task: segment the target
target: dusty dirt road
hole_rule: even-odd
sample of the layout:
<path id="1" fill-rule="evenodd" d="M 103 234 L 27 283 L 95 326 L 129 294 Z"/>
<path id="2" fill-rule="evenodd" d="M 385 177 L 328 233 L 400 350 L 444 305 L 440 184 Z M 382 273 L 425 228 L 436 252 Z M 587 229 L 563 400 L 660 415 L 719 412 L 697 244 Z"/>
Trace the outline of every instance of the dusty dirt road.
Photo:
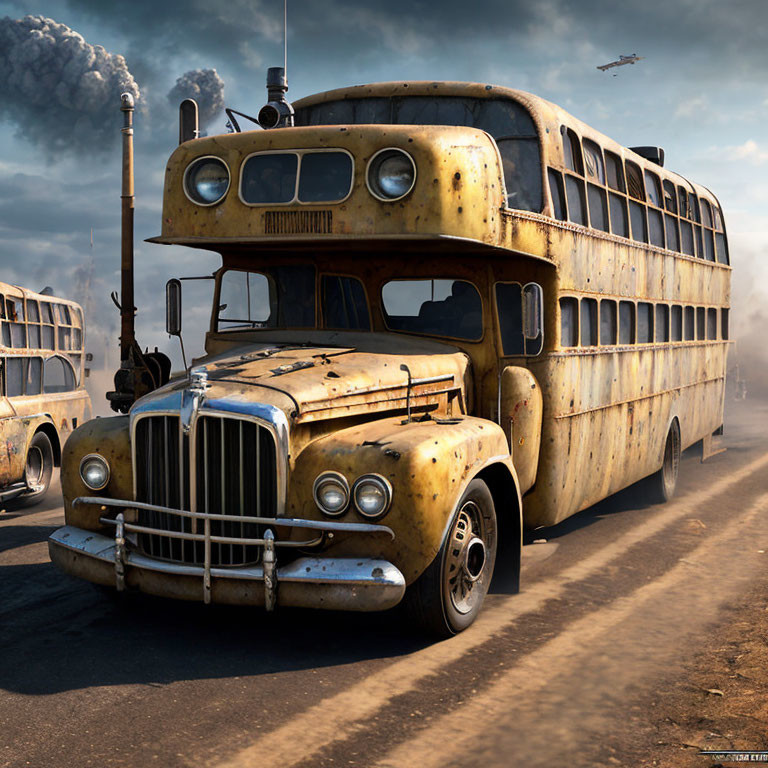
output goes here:
<path id="1" fill-rule="evenodd" d="M 688 765 L 712 766 L 712 760 L 690 753 L 717 733 L 716 712 L 691 747 L 679 743 L 694 725 L 697 702 L 710 707 L 706 672 L 721 633 L 729 632 L 768 589 L 768 403 L 729 403 L 724 441 L 729 450 L 702 465 L 694 451 L 684 454 L 677 498 L 665 506 L 647 506 L 633 487 L 552 529 L 529 535 L 525 549 L 522 593 L 507 595 L 501 571 L 478 624 L 452 640 L 432 644 L 416 636 L 398 612 L 370 616 L 284 611 L 270 617 L 260 612 L 136 598 L 118 602 L 56 572 L 47 560 L 46 536 L 63 521 L 55 496 L 45 508 L 0 516 L 0 766 L 201 766 L 239 768 L 354 766 L 388 768 L 524 766 L 673 766 L 684 748 Z"/>

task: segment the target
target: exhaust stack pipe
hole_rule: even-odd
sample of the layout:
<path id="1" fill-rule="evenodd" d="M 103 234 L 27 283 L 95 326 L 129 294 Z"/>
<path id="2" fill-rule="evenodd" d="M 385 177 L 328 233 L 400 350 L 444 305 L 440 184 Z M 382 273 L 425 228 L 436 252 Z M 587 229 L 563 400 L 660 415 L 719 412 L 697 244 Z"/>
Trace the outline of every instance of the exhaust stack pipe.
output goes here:
<path id="1" fill-rule="evenodd" d="M 121 201 L 122 212 L 121 233 L 121 289 L 119 303 L 114 292 L 112 298 L 119 308 L 121 316 L 120 349 L 121 364 L 114 378 L 115 390 L 105 393 L 112 409 L 125 414 L 137 399 L 168 381 L 170 375 L 171 363 L 167 356 L 157 351 L 142 353 L 135 336 L 134 261 L 134 162 L 133 139 L 133 115 L 135 104 L 133 95 L 125 92 L 121 97 L 121 109 L 124 118 L 122 131 L 122 178 Z"/>
<path id="2" fill-rule="evenodd" d="M 121 353 L 121 364 L 126 362 L 135 343 L 134 269 L 134 172 L 133 127 L 134 97 L 129 92 L 121 95 L 121 108 L 124 118 L 124 124 L 122 130 L 122 185 L 121 198 L 122 212 L 121 251 L 121 295 L 120 299 L 121 325 L 120 345 Z"/>

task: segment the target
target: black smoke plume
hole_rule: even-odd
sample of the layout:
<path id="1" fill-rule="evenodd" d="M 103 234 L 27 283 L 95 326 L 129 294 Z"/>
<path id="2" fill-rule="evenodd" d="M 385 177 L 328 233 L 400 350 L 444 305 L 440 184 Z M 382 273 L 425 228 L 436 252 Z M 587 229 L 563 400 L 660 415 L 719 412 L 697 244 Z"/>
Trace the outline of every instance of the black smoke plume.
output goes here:
<path id="1" fill-rule="evenodd" d="M 189 71 L 176 80 L 176 84 L 168 94 L 168 99 L 172 106 L 177 107 L 181 101 L 187 98 L 191 98 L 198 102 L 200 127 L 204 128 L 224 110 L 224 83 L 215 69 L 200 69 Z"/>
<path id="2" fill-rule="evenodd" d="M 121 93 L 130 92 L 138 100 L 140 91 L 122 56 L 108 52 L 101 46 L 88 44 L 82 36 L 67 26 L 41 16 L 30 16 L 16 20 L 6 17 L 0 20 L 0 119 L 16 125 L 20 136 L 45 150 L 48 155 L 88 153 L 108 148 L 120 135 L 115 129 Z"/>

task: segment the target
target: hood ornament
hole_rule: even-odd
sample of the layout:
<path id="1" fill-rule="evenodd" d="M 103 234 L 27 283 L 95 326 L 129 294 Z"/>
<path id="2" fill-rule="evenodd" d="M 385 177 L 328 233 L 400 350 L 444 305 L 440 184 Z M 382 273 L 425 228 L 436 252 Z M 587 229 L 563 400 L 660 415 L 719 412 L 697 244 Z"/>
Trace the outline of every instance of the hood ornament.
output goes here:
<path id="1" fill-rule="evenodd" d="M 200 367 L 190 370 L 190 382 L 188 387 L 182 392 L 181 419 L 182 427 L 184 434 L 189 434 L 192 422 L 196 414 L 200 408 L 205 398 L 205 393 L 211 386 L 208 380 L 208 370 L 204 367 Z"/>

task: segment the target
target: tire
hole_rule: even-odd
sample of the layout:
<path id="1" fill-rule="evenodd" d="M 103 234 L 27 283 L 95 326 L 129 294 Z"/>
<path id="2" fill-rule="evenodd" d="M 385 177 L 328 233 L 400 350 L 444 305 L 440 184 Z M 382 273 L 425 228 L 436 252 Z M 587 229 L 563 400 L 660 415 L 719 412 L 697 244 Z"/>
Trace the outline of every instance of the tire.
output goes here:
<path id="1" fill-rule="evenodd" d="M 422 575 L 410 586 L 406 595 L 406 607 L 411 617 L 430 635 L 446 638 L 454 635 L 470 626 L 479 614 L 493 574 L 498 540 L 498 529 L 493 499 L 486 483 L 479 479 L 473 479 L 460 499 L 452 519 L 447 536 L 438 554 Z"/>
<path id="2" fill-rule="evenodd" d="M 674 420 L 668 432 L 665 442 L 664 456 L 661 469 L 647 479 L 648 495 L 653 503 L 667 503 L 674 495 L 679 473 L 679 467 L 681 451 L 681 440 L 678 422 Z"/>
<path id="3" fill-rule="evenodd" d="M 54 465 L 53 452 L 50 440 L 44 432 L 37 432 L 33 437 L 30 443 L 25 461 L 24 479 L 29 490 L 15 500 L 15 506 L 26 507 L 37 504 L 45 497 L 49 488 Z"/>

